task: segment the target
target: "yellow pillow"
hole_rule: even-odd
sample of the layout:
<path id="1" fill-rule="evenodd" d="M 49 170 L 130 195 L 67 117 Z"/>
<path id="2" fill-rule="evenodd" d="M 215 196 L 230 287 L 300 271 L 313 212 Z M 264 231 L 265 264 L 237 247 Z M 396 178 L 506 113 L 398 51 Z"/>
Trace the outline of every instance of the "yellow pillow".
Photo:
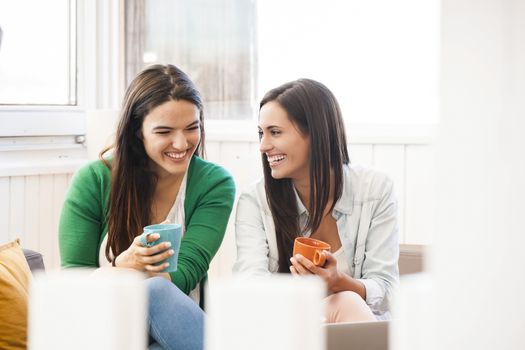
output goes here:
<path id="1" fill-rule="evenodd" d="M 28 292 L 31 272 L 25 258 L 18 239 L 14 241 L 0 245 L 0 345 L 0 349 L 12 350 L 13 349 L 26 349 L 27 345 L 27 321 L 28 299 Z"/>

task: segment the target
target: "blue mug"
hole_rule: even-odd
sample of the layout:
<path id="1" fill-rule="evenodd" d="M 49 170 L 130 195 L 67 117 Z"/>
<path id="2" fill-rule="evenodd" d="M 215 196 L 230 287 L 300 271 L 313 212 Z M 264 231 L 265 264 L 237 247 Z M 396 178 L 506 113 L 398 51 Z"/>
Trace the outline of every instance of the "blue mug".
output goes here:
<path id="1" fill-rule="evenodd" d="M 140 240 L 141 244 L 146 247 L 150 247 L 163 242 L 171 242 L 171 246 L 169 249 L 173 249 L 174 254 L 166 259 L 155 264 L 156 265 L 160 265 L 168 261 L 169 265 L 160 272 L 172 272 L 177 270 L 177 265 L 178 257 L 182 235 L 182 226 L 179 224 L 157 224 L 144 227 L 144 231 L 141 235 Z M 156 241 L 150 242 L 147 241 L 149 235 L 153 234 L 158 233 L 160 237 Z"/>

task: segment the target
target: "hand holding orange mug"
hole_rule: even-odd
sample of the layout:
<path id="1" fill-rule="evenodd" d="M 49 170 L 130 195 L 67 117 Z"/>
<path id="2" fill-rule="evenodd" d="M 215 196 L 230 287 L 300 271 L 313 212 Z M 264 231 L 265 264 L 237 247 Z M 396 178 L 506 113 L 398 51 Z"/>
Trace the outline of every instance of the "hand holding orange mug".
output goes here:
<path id="1" fill-rule="evenodd" d="M 307 237 L 297 237 L 294 242 L 293 255 L 300 254 L 306 258 L 311 261 L 317 266 L 323 266 L 326 261 L 326 256 L 323 251 L 331 252 L 331 247 L 328 243 L 315 239 Z"/>

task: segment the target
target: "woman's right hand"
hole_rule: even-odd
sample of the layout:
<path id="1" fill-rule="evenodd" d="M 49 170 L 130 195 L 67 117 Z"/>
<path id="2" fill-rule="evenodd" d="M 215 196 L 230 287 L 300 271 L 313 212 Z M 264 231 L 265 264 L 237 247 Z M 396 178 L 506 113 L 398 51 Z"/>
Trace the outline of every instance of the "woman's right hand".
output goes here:
<path id="1" fill-rule="evenodd" d="M 115 264 L 116 267 L 130 268 L 144 272 L 152 272 L 154 273 L 159 272 L 166 268 L 169 264 L 166 262 L 157 266 L 155 264 L 166 259 L 174 254 L 174 250 L 170 249 L 172 243 L 168 242 L 164 242 L 150 247 L 146 247 L 141 244 L 139 234 L 133 241 L 129 248 L 116 257 Z M 153 242 L 159 239 L 160 235 L 156 233 L 148 235 L 148 242 Z"/>

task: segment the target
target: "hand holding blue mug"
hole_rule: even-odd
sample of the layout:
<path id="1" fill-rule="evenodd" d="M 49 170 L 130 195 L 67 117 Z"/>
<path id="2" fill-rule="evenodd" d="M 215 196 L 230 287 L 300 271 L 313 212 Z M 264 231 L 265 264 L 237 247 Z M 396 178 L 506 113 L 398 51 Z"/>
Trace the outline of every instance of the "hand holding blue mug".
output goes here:
<path id="1" fill-rule="evenodd" d="M 161 265 L 165 263 L 170 264 L 160 272 L 172 272 L 177 270 L 177 264 L 182 234 L 182 228 L 180 224 L 165 224 L 161 224 L 151 225 L 144 227 L 144 231 L 140 237 L 140 243 L 145 247 L 151 247 L 164 242 L 170 242 L 174 254 L 169 257 L 168 258 L 157 263 L 154 265 Z M 159 234 L 159 239 L 152 241 L 148 240 L 148 237 L 153 234 Z"/>

